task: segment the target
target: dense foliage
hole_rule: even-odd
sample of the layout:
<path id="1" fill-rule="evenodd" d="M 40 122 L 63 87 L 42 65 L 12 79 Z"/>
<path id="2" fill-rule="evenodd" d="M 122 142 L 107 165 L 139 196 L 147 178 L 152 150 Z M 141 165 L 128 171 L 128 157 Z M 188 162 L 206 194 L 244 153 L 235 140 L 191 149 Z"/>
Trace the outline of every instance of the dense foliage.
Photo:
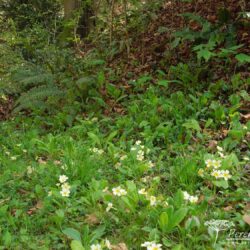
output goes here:
<path id="1" fill-rule="evenodd" d="M 85 1 L 63 1 L 19 1 L 5 0 L 0 3 L 0 125 L 1 132 L 0 141 L 0 249 L 53 249 L 92 250 L 111 249 L 116 250 L 139 249 L 155 250 L 170 249 L 178 250 L 185 249 L 249 249 L 250 212 L 249 167 L 250 150 L 249 93 L 250 80 L 249 69 L 250 22 L 247 1 L 228 0 L 228 5 L 223 1 L 149 1 L 133 0 Z M 66 9 L 65 2 L 73 8 Z"/>

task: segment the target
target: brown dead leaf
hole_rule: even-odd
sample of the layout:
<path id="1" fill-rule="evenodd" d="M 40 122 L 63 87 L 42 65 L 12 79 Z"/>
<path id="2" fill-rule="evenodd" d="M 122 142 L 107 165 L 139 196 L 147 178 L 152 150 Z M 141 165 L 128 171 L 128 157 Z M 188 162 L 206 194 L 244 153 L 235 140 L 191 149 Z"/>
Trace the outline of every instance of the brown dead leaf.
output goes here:
<path id="1" fill-rule="evenodd" d="M 38 210 L 42 208 L 43 206 L 43 205 L 42 201 L 38 201 L 34 207 L 30 208 L 27 212 L 28 215 L 32 215 L 34 213 Z"/>
<path id="2" fill-rule="evenodd" d="M 232 209 L 234 208 L 230 205 L 228 206 L 223 208 L 223 210 L 227 212 L 228 211 L 234 210 Z"/>
<path id="3" fill-rule="evenodd" d="M 218 142 L 215 140 L 210 140 L 212 141 L 209 141 L 208 147 L 211 151 L 212 150 L 216 149 Z"/>
<path id="4" fill-rule="evenodd" d="M 90 225 L 95 225 L 100 223 L 100 221 L 95 214 L 88 214 L 90 215 L 86 215 L 85 222 Z"/>
<path id="5" fill-rule="evenodd" d="M 120 243 L 117 245 L 112 245 L 111 248 L 113 250 L 128 250 L 128 249 L 125 243 Z"/>
<path id="6" fill-rule="evenodd" d="M 243 217 L 243 219 L 249 226 L 250 224 L 250 215 L 249 214 L 245 214 Z"/>

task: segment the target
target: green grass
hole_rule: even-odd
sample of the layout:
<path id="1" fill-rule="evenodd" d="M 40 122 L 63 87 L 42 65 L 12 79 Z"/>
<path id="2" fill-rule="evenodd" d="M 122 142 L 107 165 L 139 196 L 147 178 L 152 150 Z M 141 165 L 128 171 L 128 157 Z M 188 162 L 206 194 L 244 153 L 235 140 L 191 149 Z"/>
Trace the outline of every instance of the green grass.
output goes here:
<path id="1" fill-rule="evenodd" d="M 245 166 L 249 161 L 249 144 L 246 140 L 250 125 L 241 123 L 238 109 L 227 99 L 223 99 L 224 107 L 220 99 L 212 90 L 199 90 L 196 95 L 191 88 L 186 94 L 180 90 L 172 93 L 162 86 L 149 84 L 147 90 L 143 92 L 146 86 L 140 86 L 122 104 L 125 109 L 125 115 L 114 114 L 110 117 L 89 113 L 89 117 L 83 118 L 79 116 L 73 126 L 67 129 L 60 125 L 60 114 L 53 117 L 16 117 L 9 121 L 1 122 L 0 183 L 0 241 L 1 249 L 70 249 L 70 244 L 72 249 L 89 249 L 92 244 L 103 244 L 106 238 L 114 245 L 125 243 L 128 249 L 142 249 L 141 244 L 148 240 L 163 244 L 163 249 L 235 249 L 226 239 L 227 233 L 221 231 L 215 244 L 215 234 L 204 223 L 213 219 L 233 222 L 237 231 L 249 232 L 249 226 L 243 219 L 243 215 L 247 214 L 247 204 L 249 204 L 249 191 Z M 216 180 L 206 166 L 206 159 L 216 159 L 222 161 L 221 169 L 228 170 L 232 176 L 227 182 L 222 178 Z M 59 184 L 59 175 L 67 175 L 70 188 L 70 197 L 62 197 Z M 192 196 L 198 196 L 198 203 L 192 203 L 184 199 L 183 191 L 187 191 Z M 127 191 L 126 195 L 116 196 L 112 193 L 112 189 L 119 186 Z M 217 140 L 218 146 L 222 147 L 225 158 L 221 158 L 215 145 L 208 147 L 212 140 Z M 237 249 L 248 249 L 247 242 L 237 243 Z M 145 153 L 143 159 L 137 159 L 139 149 Z M 221 128 L 228 129 L 227 137 L 222 136 Z M 144 187 L 148 195 L 139 194 L 138 191 Z M 112 202 L 113 208 L 106 212 L 107 204 Z M 198 169 L 204 169 L 204 177 L 199 176 Z M 243 97 L 237 92 L 238 102 L 242 103 Z M 94 148 L 104 150 L 98 153 Z M 138 140 L 142 141 L 140 145 L 135 144 Z M 151 197 L 156 197 L 156 205 Z M 214 106 L 219 104 L 220 110 Z M 150 167 L 150 160 L 154 166 Z"/>

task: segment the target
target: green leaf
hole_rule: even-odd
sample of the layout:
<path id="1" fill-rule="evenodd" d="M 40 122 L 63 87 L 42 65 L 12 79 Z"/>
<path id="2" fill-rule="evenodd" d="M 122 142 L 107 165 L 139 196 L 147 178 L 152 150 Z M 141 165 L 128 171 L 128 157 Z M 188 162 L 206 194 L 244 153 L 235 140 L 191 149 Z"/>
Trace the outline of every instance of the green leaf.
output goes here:
<path id="1" fill-rule="evenodd" d="M 228 183 L 229 182 L 225 180 L 221 180 L 219 181 L 213 181 L 213 184 L 218 187 L 223 187 L 221 188 L 227 189 L 229 187 Z"/>
<path id="2" fill-rule="evenodd" d="M 165 231 L 167 228 L 169 221 L 169 220 L 167 212 L 162 212 L 159 219 L 159 225 L 162 231 Z"/>
<path id="3" fill-rule="evenodd" d="M 241 63 L 250 63 L 250 56 L 246 54 L 242 53 L 238 54 L 234 57 Z"/>
<path id="4" fill-rule="evenodd" d="M 101 143 L 101 142 L 98 136 L 95 134 L 91 132 L 89 132 L 87 133 L 89 137 L 93 140 L 94 143 L 99 145 L 100 147 Z"/>
<path id="5" fill-rule="evenodd" d="M 74 240 L 73 240 L 70 245 L 71 249 L 72 250 L 85 250 L 85 249 L 82 245 L 80 241 Z"/>
<path id="6" fill-rule="evenodd" d="M 199 125 L 198 121 L 197 121 L 194 119 L 190 119 L 184 123 L 183 126 L 187 128 L 188 129 L 192 129 L 197 131 L 198 133 L 201 129 Z"/>
<path id="7" fill-rule="evenodd" d="M 187 208 L 181 208 L 175 212 L 173 216 L 173 219 L 171 221 L 172 227 L 175 227 L 179 225 L 182 220 L 186 217 L 188 210 Z"/>
<path id="8" fill-rule="evenodd" d="M 206 62 L 209 61 L 210 58 L 215 55 L 215 54 L 207 49 L 202 49 L 198 51 L 197 54 L 198 59 L 200 59 L 204 58 Z"/>
<path id="9" fill-rule="evenodd" d="M 80 233 L 76 230 L 72 228 L 67 228 L 62 231 L 67 237 L 68 237 L 74 240 L 82 242 L 81 241 L 81 237 Z"/>

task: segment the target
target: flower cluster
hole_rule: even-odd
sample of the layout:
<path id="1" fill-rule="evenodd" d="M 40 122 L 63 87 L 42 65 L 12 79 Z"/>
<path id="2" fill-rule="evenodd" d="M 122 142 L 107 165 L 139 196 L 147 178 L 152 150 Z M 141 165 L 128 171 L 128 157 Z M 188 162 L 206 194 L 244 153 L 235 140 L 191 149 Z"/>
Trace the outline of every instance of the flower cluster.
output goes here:
<path id="1" fill-rule="evenodd" d="M 141 145 L 141 141 L 139 140 L 138 139 L 135 143 L 135 144 L 132 148 L 131 146 L 131 151 L 136 151 L 136 159 L 139 161 L 143 161 L 145 158 L 145 152 L 146 150 L 146 153 L 148 153 L 151 151 L 148 149 L 145 150 L 145 147 L 144 145 Z"/>
<path id="2" fill-rule="evenodd" d="M 150 242 L 143 242 L 145 243 L 141 244 L 141 247 L 146 247 L 147 250 L 162 250 L 162 244 L 158 244 L 154 241 Z"/>
<path id="3" fill-rule="evenodd" d="M 216 179 L 223 178 L 225 179 L 223 180 L 227 180 L 226 181 L 232 177 L 230 174 L 231 173 L 227 170 L 214 170 L 211 172 L 211 176 L 215 177 Z"/>
<path id="4" fill-rule="evenodd" d="M 64 197 L 69 197 L 70 193 L 70 186 L 67 181 L 68 179 L 69 178 L 65 175 L 60 175 L 59 178 L 59 183 L 60 181 L 59 185 L 61 185 L 61 189 L 60 194 Z"/>
<path id="5" fill-rule="evenodd" d="M 197 203 L 198 201 L 198 197 L 197 196 L 193 196 L 189 194 L 187 194 L 189 193 L 185 191 L 183 192 L 184 198 L 184 199 L 190 202 L 191 203 Z"/>
<path id="6" fill-rule="evenodd" d="M 109 240 L 105 239 L 104 242 L 103 241 L 100 245 L 99 243 L 97 244 L 92 244 L 90 247 L 91 250 L 102 250 L 104 248 L 108 249 L 112 249 L 112 246 Z"/>
<path id="7" fill-rule="evenodd" d="M 217 179 L 224 178 L 226 181 L 232 177 L 229 171 L 230 170 L 219 170 L 219 169 L 221 166 L 221 160 L 209 159 L 208 159 L 205 161 L 206 165 L 206 169 L 207 171 L 211 171 L 210 174 L 211 176 L 216 178 Z M 204 177 L 205 171 L 203 169 L 199 169 L 198 171 L 198 175 L 202 177 Z M 218 146 L 217 148 L 219 152 L 222 152 L 223 149 L 222 148 Z M 223 155 L 224 157 L 224 154 Z"/>
<path id="8" fill-rule="evenodd" d="M 95 147 L 91 149 L 90 150 L 90 151 L 99 155 L 101 155 L 105 152 L 104 151 L 103 149 L 99 149 Z"/>
<path id="9" fill-rule="evenodd" d="M 127 194 L 127 191 L 124 189 L 123 189 L 119 186 L 114 188 L 113 187 L 112 191 L 115 196 L 123 196 Z"/>

